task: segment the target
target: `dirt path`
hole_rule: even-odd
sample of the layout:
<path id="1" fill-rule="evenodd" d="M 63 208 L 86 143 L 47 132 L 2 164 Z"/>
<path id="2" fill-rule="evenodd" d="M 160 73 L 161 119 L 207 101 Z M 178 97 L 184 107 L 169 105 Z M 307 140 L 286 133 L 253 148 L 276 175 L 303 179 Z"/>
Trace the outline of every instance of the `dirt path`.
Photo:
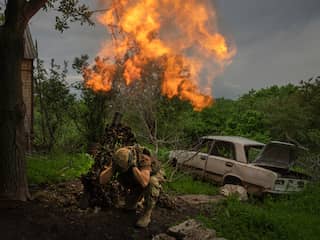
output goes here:
<path id="1" fill-rule="evenodd" d="M 34 189 L 36 199 L 25 203 L 0 201 L 0 227 L 1 231 L 0 239 L 22 239 L 26 240 L 31 239 L 112 239 L 151 239 L 154 235 L 166 231 L 168 227 L 192 217 L 197 216 L 200 210 L 198 205 L 190 205 L 181 199 L 176 200 L 178 207 L 173 210 L 157 207 L 154 212 L 151 224 L 147 229 L 138 229 L 133 226 L 139 216 L 134 212 L 128 212 L 121 209 L 112 208 L 96 212 L 92 211 L 82 211 L 77 208 L 77 198 L 81 188 L 80 183 L 76 181 L 67 183 L 42 187 L 41 189 Z"/>

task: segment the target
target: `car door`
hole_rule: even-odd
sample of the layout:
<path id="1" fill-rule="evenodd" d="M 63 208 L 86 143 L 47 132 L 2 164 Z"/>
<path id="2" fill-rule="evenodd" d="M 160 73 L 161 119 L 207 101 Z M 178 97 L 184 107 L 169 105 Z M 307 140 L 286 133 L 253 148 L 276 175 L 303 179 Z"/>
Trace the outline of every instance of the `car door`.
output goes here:
<path id="1" fill-rule="evenodd" d="M 217 181 L 221 181 L 223 177 L 226 173 L 231 172 L 233 168 L 236 163 L 236 160 L 235 147 L 233 143 L 224 141 L 216 140 L 213 144 L 211 150 L 210 148 L 210 153 L 208 156 L 208 160 L 206 166 L 206 173 L 210 175 L 214 175 L 217 180 Z"/>

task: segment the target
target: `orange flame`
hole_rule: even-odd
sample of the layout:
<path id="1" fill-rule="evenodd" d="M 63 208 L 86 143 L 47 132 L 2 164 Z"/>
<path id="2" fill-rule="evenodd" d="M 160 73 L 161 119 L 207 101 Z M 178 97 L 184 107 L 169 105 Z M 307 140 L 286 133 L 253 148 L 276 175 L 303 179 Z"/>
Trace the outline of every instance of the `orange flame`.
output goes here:
<path id="1" fill-rule="evenodd" d="M 222 73 L 224 69 L 231 61 L 236 52 L 235 47 L 228 46 L 228 42 L 224 36 L 218 32 L 216 12 L 209 0 L 112 0 L 111 9 L 98 17 L 98 21 L 110 30 L 114 41 L 111 49 L 110 40 L 106 42 L 99 54 L 109 59 L 123 59 L 123 75 L 126 85 L 130 85 L 141 78 L 141 74 L 144 66 L 149 60 L 166 59 L 163 71 L 162 94 L 170 98 L 177 96 L 183 100 L 189 100 L 196 111 L 200 111 L 214 102 L 210 93 L 212 88 L 212 81 L 217 75 Z M 112 88 L 112 84 L 115 68 L 109 63 L 99 60 L 96 64 L 94 71 L 86 69 L 85 74 L 87 81 L 87 85 L 97 91 L 108 91 Z"/>
<path id="2" fill-rule="evenodd" d="M 113 64 L 107 64 L 105 59 L 105 62 L 98 57 L 95 60 L 95 65 L 94 69 L 85 68 L 84 71 L 84 78 L 86 81 L 86 85 L 91 88 L 95 91 L 104 91 L 106 92 L 111 90 L 112 88 L 113 77 L 115 70 L 115 68 Z"/>

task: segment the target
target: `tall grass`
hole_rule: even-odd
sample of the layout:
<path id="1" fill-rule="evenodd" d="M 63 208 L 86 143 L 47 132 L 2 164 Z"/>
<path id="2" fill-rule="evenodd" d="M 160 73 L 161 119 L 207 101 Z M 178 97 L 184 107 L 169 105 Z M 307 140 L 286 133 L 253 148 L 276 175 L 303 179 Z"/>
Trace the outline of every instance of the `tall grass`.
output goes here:
<path id="1" fill-rule="evenodd" d="M 172 192 L 178 194 L 199 194 L 214 195 L 218 193 L 218 188 L 215 186 L 209 183 L 200 181 L 201 180 L 195 180 L 191 177 L 193 176 L 185 175 L 183 176 L 178 176 L 180 177 L 174 180 L 175 181 L 165 183 L 165 190 L 168 192 Z"/>
<path id="2" fill-rule="evenodd" d="M 167 177 L 167 181 L 164 184 L 164 190 L 169 193 L 178 194 L 197 194 L 216 195 L 218 192 L 218 187 L 209 182 L 205 182 L 200 180 L 195 179 L 192 175 L 190 175 L 185 172 L 179 171 L 174 173 L 174 169 L 170 166 L 166 166 L 165 168 L 165 172 Z"/>

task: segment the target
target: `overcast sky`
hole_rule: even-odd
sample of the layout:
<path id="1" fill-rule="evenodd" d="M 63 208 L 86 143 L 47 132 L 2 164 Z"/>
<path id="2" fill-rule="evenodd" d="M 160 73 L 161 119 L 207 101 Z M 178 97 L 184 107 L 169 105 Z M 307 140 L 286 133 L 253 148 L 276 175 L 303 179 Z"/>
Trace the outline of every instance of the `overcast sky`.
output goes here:
<path id="1" fill-rule="evenodd" d="M 231 65 L 226 68 L 224 73 L 215 80 L 213 93 L 215 97 L 235 98 L 252 88 L 257 89 L 276 84 L 298 83 L 301 79 L 306 79 L 320 73 L 320 0 L 218 0 L 216 4 L 219 15 L 219 24 L 221 31 L 231 37 L 235 41 L 238 51 Z M 49 13 L 39 12 L 31 21 L 31 29 L 33 36 L 38 42 L 39 56 L 47 62 L 54 57 L 60 64 L 64 60 L 71 62 L 74 58 L 83 54 L 89 54 L 92 58 L 96 55 L 103 40 L 107 35 L 106 31 L 98 25 L 91 27 L 82 27 L 77 24 L 72 24 L 71 29 L 62 34 L 54 30 L 54 23 L 55 13 Z M 80 78 L 70 72 L 70 79 Z"/>

